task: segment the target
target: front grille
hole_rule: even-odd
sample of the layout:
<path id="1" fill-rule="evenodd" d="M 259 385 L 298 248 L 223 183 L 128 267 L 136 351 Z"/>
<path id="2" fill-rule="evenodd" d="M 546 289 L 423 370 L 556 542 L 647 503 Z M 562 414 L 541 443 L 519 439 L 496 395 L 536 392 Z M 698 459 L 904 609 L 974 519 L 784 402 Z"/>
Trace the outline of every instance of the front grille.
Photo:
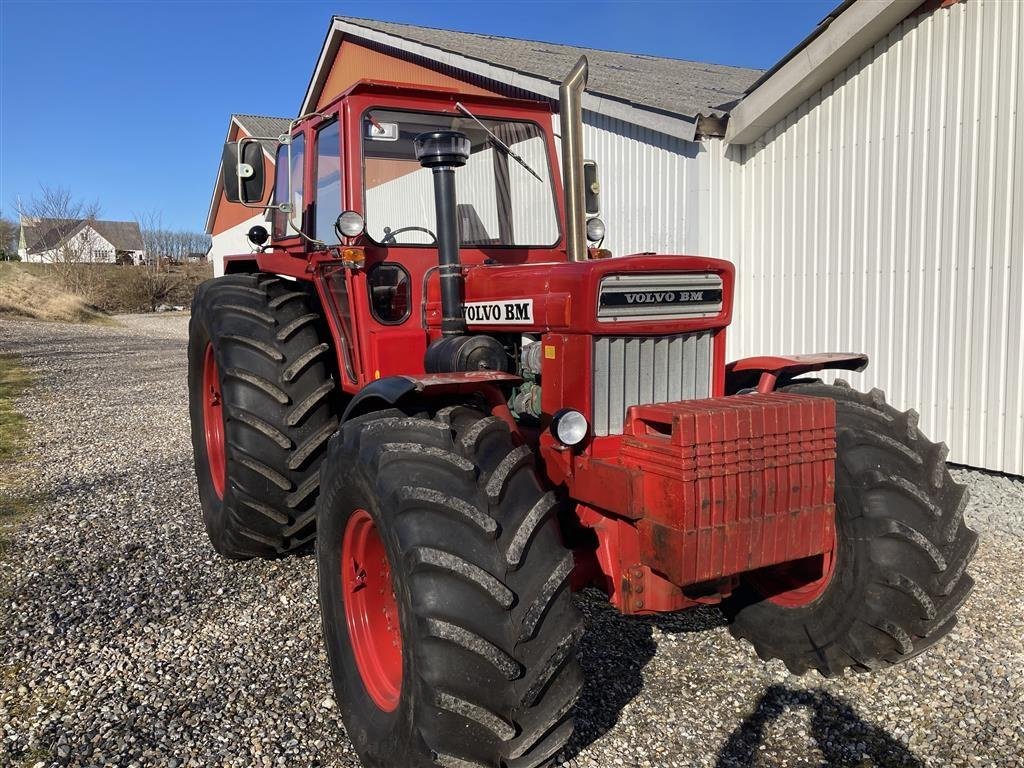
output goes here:
<path id="1" fill-rule="evenodd" d="M 711 373 L 712 331 L 658 337 L 597 337 L 594 342 L 593 399 L 593 435 L 600 436 L 622 433 L 627 409 L 634 405 L 704 398 L 711 396 Z"/>
<path id="2" fill-rule="evenodd" d="M 616 322 L 646 320 L 665 320 L 715 316 L 722 312 L 723 304 L 723 283 L 720 274 L 709 273 L 638 274 L 608 275 L 601 280 L 599 291 L 597 317 L 599 322 Z"/>

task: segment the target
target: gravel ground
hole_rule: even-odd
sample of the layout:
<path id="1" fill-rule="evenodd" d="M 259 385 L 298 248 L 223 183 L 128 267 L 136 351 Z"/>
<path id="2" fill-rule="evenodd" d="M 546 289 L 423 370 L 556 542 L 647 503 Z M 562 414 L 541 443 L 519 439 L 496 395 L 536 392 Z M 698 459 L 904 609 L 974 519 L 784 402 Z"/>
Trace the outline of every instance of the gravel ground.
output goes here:
<path id="1" fill-rule="evenodd" d="M 275 562 L 230 563 L 215 556 L 202 528 L 194 483 L 186 407 L 184 343 L 186 316 L 119 317 L 119 326 L 98 328 L 0 319 L 0 351 L 16 351 L 39 373 L 38 385 L 19 402 L 32 427 L 31 455 L 16 468 L 13 484 L 38 499 L 38 514 L 9 535 L 14 541 L 0 557 L 0 765 L 358 766 L 330 695 L 316 599 L 314 558 L 308 553 Z M 974 493 L 968 517 L 983 537 L 972 571 L 979 585 L 961 615 L 961 623 L 939 648 L 894 671 L 832 680 L 792 677 L 779 662 L 762 664 L 747 646 L 731 640 L 715 608 L 644 621 L 620 617 L 592 595 L 579 598 L 589 624 L 581 658 L 589 678 L 579 707 L 578 732 L 563 759 L 564 766 L 599 768 L 613 766 L 1024 765 L 1024 480 L 963 470 L 955 473 Z"/>

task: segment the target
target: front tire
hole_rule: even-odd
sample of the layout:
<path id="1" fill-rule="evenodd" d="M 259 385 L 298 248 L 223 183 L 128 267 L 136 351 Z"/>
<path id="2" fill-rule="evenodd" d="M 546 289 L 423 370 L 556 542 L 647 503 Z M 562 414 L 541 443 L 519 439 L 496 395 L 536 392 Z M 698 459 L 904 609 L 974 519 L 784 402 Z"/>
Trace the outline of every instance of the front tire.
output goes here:
<path id="1" fill-rule="evenodd" d="M 746 575 L 739 590 L 722 604 L 733 635 L 751 642 L 761 659 L 781 659 L 794 675 L 816 669 L 825 676 L 840 675 L 847 667 L 860 672 L 888 667 L 916 656 L 948 633 L 956 623 L 956 614 L 974 584 L 965 570 L 977 547 L 977 536 L 963 521 L 968 491 L 951 479 L 945 464 L 945 446 L 929 442 L 918 430 L 916 412 L 902 413 L 885 404 L 882 392 L 861 393 L 838 381 L 836 387 L 819 383 L 797 384 L 784 388 L 788 392 L 832 399 L 836 402 L 837 438 L 836 485 L 836 539 L 833 551 L 824 557 L 765 569 Z"/>
<path id="2" fill-rule="evenodd" d="M 348 421 L 331 443 L 323 466 L 317 547 L 321 610 L 334 687 L 348 734 L 367 768 L 435 766 L 525 768 L 547 765 L 568 739 L 573 727 L 571 711 L 583 683 L 574 652 L 583 630 L 567 585 L 574 560 L 560 542 L 556 498 L 539 486 L 530 449 L 515 446 L 505 422 L 458 405 L 431 418 L 409 417 L 397 411 L 370 414 Z M 372 525 L 383 546 L 384 562 L 374 555 L 351 556 L 366 549 L 349 538 Z M 394 605 L 398 624 L 383 616 Z M 364 631 L 376 619 L 378 631 Z"/>

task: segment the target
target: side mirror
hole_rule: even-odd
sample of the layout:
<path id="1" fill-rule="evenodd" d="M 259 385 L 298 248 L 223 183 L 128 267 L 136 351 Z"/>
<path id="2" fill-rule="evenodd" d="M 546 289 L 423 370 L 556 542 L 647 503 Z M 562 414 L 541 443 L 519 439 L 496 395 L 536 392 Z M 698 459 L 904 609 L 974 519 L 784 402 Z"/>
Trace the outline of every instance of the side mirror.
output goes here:
<path id="1" fill-rule="evenodd" d="M 598 173 L 597 162 L 590 160 L 585 160 L 583 164 L 584 192 L 584 196 L 585 212 L 586 216 L 596 216 L 600 214 L 600 205 L 599 200 L 600 186 L 598 178 Z"/>
<path id="2" fill-rule="evenodd" d="M 228 201 L 233 203 L 254 204 L 261 203 L 264 195 L 264 166 L 261 146 L 257 141 L 244 139 L 239 142 L 229 142 L 225 144 L 222 156 L 222 171 L 225 195 Z"/>

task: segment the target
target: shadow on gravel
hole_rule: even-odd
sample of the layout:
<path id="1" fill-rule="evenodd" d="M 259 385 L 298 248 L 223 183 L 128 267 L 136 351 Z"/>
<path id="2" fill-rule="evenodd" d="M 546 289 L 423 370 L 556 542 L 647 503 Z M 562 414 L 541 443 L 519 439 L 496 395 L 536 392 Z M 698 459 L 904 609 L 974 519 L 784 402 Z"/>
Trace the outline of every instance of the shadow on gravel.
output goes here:
<path id="1" fill-rule="evenodd" d="M 923 768 L 924 762 L 880 728 L 861 719 L 848 703 L 822 690 L 796 690 L 774 684 L 765 691 L 754 710 L 730 736 L 719 752 L 716 768 L 748 768 L 765 763 L 764 756 L 758 754 L 765 740 L 766 728 L 792 708 L 805 707 L 811 712 L 810 734 L 822 754 L 822 766 L 874 766 Z"/>
<path id="2" fill-rule="evenodd" d="M 611 606 L 603 595 L 584 593 L 576 602 L 585 617 L 588 630 L 580 643 L 579 660 L 585 676 L 585 683 L 575 709 L 575 732 L 561 754 L 563 760 L 570 760 L 615 726 L 622 710 L 643 688 L 643 669 L 656 653 L 657 645 L 652 633 L 655 627 L 665 634 L 702 632 L 724 625 L 726 621 L 716 607 L 702 607 L 678 613 L 643 617 L 625 617 Z"/>

